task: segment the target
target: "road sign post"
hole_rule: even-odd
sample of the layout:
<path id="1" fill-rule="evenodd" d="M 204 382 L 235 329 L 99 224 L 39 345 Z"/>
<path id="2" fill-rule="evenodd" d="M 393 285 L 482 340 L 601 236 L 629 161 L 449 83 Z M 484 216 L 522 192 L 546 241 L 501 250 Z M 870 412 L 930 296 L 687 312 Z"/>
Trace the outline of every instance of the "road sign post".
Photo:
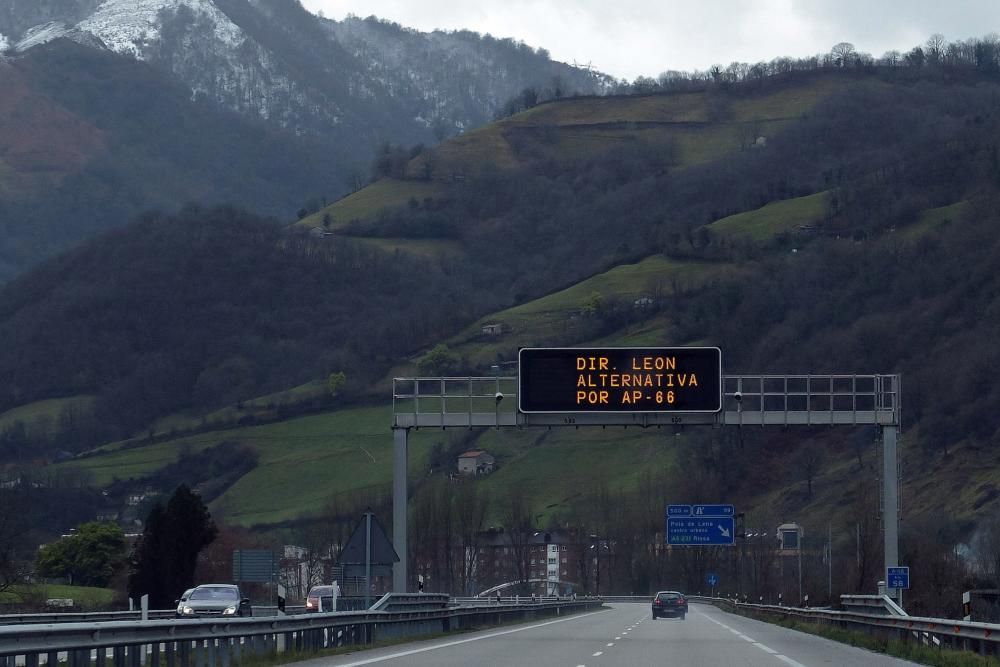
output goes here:
<path id="1" fill-rule="evenodd" d="M 713 572 L 707 575 L 706 580 L 711 589 L 711 597 L 715 597 L 714 593 L 715 589 L 719 582 L 719 578 L 717 574 Z"/>

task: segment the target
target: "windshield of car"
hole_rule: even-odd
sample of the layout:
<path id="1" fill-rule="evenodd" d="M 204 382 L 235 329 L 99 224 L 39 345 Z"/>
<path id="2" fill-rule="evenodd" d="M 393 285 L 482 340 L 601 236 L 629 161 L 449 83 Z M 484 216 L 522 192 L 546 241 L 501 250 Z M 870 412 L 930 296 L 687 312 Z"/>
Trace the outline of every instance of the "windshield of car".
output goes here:
<path id="1" fill-rule="evenodd" d="M 308 594 L 308 597 L 327 596 L 332 595 L 332 587 L 328 586 L 318 586 L 311 589 Z"/>
<path id="2" fill-rule="evenodd" d="M 229 587 L 199 587 L 192 592 L 189 598 L 191 600 L 236 600 L 238 597 L 236 589 Z"/>
<path id="3" fill-rule="evenodd" d="M 657 595 L 657 599 L 663 601 L 671 601 L 676 600 L 681 596 L 676 593 L 660 593 Z"/>

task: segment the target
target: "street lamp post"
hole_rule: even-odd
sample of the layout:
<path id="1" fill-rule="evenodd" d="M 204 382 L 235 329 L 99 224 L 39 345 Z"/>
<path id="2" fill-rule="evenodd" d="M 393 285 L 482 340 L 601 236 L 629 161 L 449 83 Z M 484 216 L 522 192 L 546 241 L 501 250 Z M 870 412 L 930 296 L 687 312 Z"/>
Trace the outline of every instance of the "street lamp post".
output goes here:
<path id="1" fill-rule="evenodd" d="M 590 536 L 592 542 L 591 549 L 594 549 L 595 575 L 595 592 L 598 597 L 600 596 L 600 541 L 598 535 L 592 533 Z"/>

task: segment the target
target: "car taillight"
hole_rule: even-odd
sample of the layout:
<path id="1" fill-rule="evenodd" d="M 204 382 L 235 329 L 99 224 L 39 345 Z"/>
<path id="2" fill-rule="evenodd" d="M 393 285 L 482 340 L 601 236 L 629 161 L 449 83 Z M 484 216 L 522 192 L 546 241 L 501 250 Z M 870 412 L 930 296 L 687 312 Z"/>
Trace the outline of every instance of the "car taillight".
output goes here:
<path id="1" fill-rule="evenodd" d="M 315 605 L 314 599 L 311 598 L 306 600 L 306 607 L 309 608 L 313 608 Z"/>
<path id="2" fill-rule="evenodd" d="M 654 601 L 654 605 L 660 605 L 661 603 L 662 602 L 658 599 Z"/>

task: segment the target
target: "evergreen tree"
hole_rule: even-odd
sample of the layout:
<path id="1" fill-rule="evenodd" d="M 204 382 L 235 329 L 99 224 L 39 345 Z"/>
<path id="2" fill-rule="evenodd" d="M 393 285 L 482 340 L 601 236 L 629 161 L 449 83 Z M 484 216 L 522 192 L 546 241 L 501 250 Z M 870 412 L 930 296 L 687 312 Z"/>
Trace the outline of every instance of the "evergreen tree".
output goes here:
<path id="1" fill-rule="evenodd" d="M 165 508 L 158 502 L 153 508 L 147 518 L 143 535 L 132 554 L 128 589 L 130 597 L 139 597 L 144 594 L 150 595 L 150 608 L 165 608 L 171 606 L 182 591 L 193 586 L 195 568 L 199 552 L 216 538 L 218 530 L 200 496 L 183 484 L 176 489 Z"/>

